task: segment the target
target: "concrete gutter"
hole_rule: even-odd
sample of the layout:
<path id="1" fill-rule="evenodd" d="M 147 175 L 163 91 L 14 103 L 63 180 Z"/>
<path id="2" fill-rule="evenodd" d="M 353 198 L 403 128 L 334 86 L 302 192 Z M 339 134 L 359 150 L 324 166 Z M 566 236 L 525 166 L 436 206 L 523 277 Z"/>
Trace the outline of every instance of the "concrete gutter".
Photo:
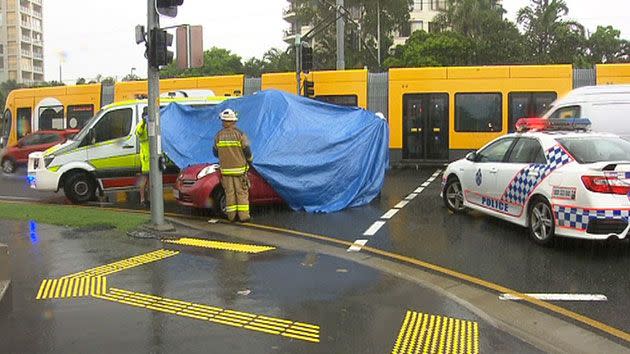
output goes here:
<path id="1" fill-rule="evenodd" d="M 227 224 L 210 224 L 204 222 L 170 218 L 170 222 L 201 231 L 240 239 L 251 242 L 261 242 L 294 251 L 319 253 L 355 262 L 415 283 L 433 290 L 439 294 L 459 303 L 500 330 L 504 331 L 532 345 L 545 352 L 554 353 L 630 353 L 630 350 L 621 339 L 613 340 L 591 329 L 583 327 L 524 303 L 498 300 L 499 296 L 496 292 L 483 289 L 444 275 L 415 266 L 364 253 L 348 253 L 345 248 L 292 235 Z"/>
<path id="2" fill-rule="evenodd" d="M 9 257 L 9 250 L 7 245 L 0 243 L 0 315 L 4 314 L 10 311 L 12 306 L 11 285 Z"/>

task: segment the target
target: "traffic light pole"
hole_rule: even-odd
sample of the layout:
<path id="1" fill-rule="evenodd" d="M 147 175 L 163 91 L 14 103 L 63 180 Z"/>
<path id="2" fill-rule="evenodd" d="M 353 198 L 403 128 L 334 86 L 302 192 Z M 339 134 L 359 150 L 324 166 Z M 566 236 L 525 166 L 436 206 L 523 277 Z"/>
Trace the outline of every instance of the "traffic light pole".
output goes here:
<path id="1" fill-rule="evenodd" d="M 301 42 L 301 38 L 300 33 L 296 34 L 295 42 L 296 60 L 296 78 L 297 88 L 296 93 L 298 96 L 301 95 Z"/>
<path id="2" fill-rule="evenodd" d="M 163 183 L 162 176 L 162 172 L 160 168 L 161 142 L 161 134 L 159 110 L 159 96 L 160 92 L 159 83 L 159 68 L 152 65 L 148 59 L 148 131 L 150 151 L 150 176 L 151 228 L 160 231 L 173 230 L 172 226 L 165 223 L 164 214 Z M 155 0 L 148 0 L 148 6 L 147 10 L 148 22 L 147 30 L 149 34 L 155 29 L 159 29 L 159 16 L 157 12 Z M 154 45 L 151 39 L 151 35 L 147 36 L 149 48 Z"/>

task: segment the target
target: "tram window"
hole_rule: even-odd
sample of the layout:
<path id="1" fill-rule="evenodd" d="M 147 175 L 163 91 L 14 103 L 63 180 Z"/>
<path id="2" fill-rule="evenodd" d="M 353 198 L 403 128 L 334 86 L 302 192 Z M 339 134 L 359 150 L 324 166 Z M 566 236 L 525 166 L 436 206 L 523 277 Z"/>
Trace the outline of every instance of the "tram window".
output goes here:
<path id="1" fill-rule="evenodd" d="M 67 128 L 74 129 L 79 129 L 83 127 L 89 120 L 94 114 L 94 106 L 90 104 L 91 105 L 72 105 L 68 106 L 67 111 Z"/>
<path id="2" fill-rule="evenodd" d="M 127 108 L 112 111 L 105 114 L 92 129 L 93 129 L 95 139 L 95 143 L 98 143 L 128 136 L 130 132 L 133 120 L 133 113 L 132 109 Z"/>
<path id="3" fill-rule="evenodd" d="M 357 95 L 322 95 L 314 97 L 316 100 L 333 104 L 344 106 L 350 106 L 354 107 L 358 106 L 358 99 Z"/>
<path id="4" fill-rule="evenodd" d="M 516 122 L 518 119 L 528 117 L 537 117 L 541 116 L 548 111 L 551 106 L 551 103 L 556 100 L 557 96 L 556 92 L 511 92 L 508 97 L 509 114 L 508 127 L 510 132 L 514 131 Z"/>
<path id="5" fill-rule="evenodd" d="M 17 138 L 19 139 L 23 137 L 31 132 L 31 108 L 17 108 Z"/>
<path id="6" fill-rule="evenodd" d="M 457 93 L 455 96 L 455 131 L 460 132 L 498 132 L 502 131 L 502 98 L 500 93 Z"/>
<path id="7" fill-rule="evenodd" d="M 64 108 L 61 104 L 57 106 L 47 106 L 39 108 L 39 129 L 42 130 L 53 130 L 53 129 L 57 130 L 64 129 Z"/>
<path id="8" fill-rule="evenodd" d="M 551 118 L 581 118 L 581 107 L 577 105 L 573 106 L 570 106 L 558 108 L 553 113 L 550 117 Z"/>

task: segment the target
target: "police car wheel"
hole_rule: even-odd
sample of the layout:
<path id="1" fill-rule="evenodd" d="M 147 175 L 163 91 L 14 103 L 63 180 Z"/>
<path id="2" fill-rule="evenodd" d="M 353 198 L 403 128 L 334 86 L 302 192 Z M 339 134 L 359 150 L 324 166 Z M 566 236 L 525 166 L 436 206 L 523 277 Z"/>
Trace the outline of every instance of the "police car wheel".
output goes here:
<path id="1" fill-rule="evenodd" d="M 212 194 L 213 204 L 213 211 L 218 215 L 222 217 L 227 217 L 227 205 L 226 196 L 224 191 L 222 187 L 219 187 L 214 190 Z"/>
<path id="2" fill-rule="evenodd" d="M 15 161 L 10 158 L 5 158 L 2 162 L 2 169 L 4 173 L 10 174 L 15 172 L 16 166 Z"/>
<path id="3" fill-rule="evenodd" d="M 64 186 L 64 193 L 73 203 L 78 204 L 84 203 L 89 201 L 93 199 L 95 195 L 95 187 L 94 182 L 88 175 L 80 173 L 72 175 L 65 181 Z"/>
<path id="4" fill-rule="evenodd" d="M 547 201 L 543 197 L 539 197 L 530 202 L 529 215 L 529 229 L 530 235 L 533 241 L 541 245 L 551 245 L 554 239 L 555 233 L 555 223 L 551 207 Z"/>
<path id="5" fill-rule="evenodd" d="M 453 177 L 448 180 L 444 189 L 443 196 L 443 200 L 447 208 L 451 211 L 455 213 L 463 213 L 466 209 L 464 205 L 463 189 L 462 189 L 460 181 L 455 177 Z"/>

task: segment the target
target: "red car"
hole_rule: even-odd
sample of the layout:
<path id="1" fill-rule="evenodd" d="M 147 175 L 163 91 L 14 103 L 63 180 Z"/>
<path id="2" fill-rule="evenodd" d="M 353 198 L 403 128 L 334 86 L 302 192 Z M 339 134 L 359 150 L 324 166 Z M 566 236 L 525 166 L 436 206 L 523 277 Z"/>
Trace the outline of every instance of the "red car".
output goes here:
<path id="1" fill-rule="evenodd" d="M 63 143 L 80 131 L 76 129 L 71 129 L 67 130 L 41 130 L 23 137 L 19 140 L 15 146 L 8 147 L 5 154 L 2 157 L 2 162 L 1 164 L 3 172 L 8 173 L 13 173 L 18 165 L 25 165 L 28 161 L 28 157 L 30 153 L 38 151 L 44 151 L 58 144 Z"/>
<path id="2" fill-rule="evenodd" d="M 176 199 L 179 204 L 190 207 L 204 209 L 211 209 L 221 215 L 225 215 L 226 203 L 225 194 L 220 182 L 221 176 L 218 165 L 214 164 L 200 164 L 186 167 L 179 175 L 176 181 L 174 189 L 174 194 Z M 284 203 L 282 199 L 275 191 L 254 169 L 250 169 L 248 175 L 251 185 L 249 196 L 250 200 L 250 205 L 264 205 L 279 204 Z"/>

